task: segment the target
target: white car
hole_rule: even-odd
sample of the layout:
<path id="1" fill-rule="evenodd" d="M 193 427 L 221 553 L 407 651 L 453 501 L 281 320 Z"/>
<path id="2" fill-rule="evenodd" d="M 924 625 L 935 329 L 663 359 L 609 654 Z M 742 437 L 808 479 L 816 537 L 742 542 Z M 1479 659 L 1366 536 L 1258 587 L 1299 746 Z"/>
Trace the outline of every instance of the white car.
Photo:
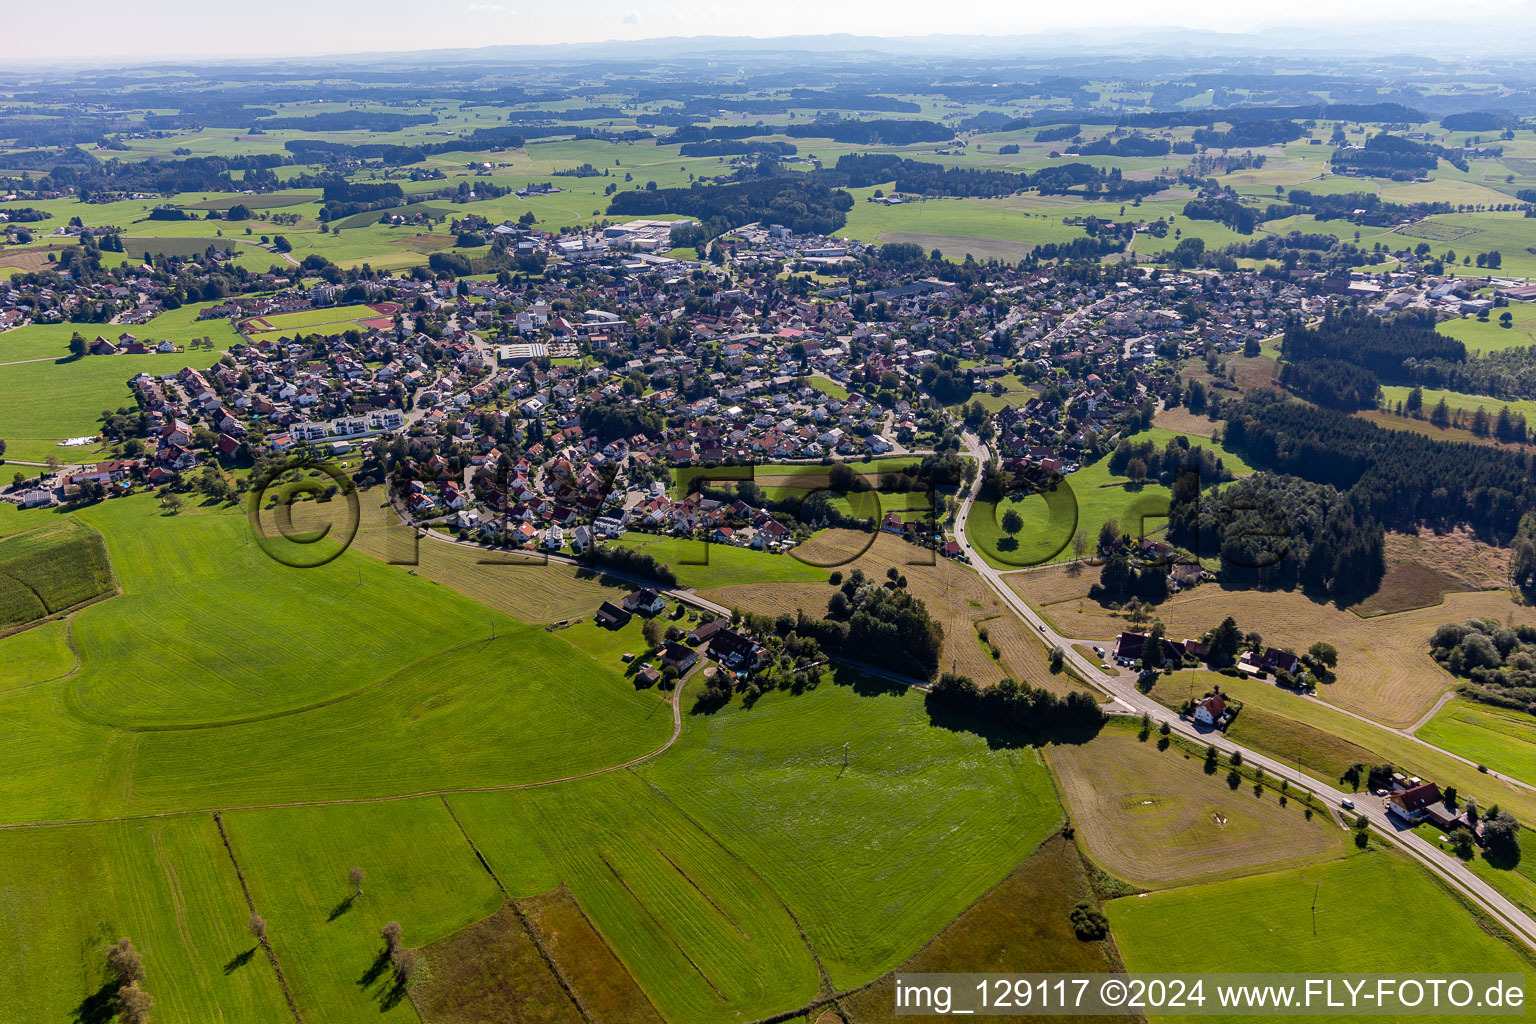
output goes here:
<path id="1" fill-rule="evenodd" d="M 1354 808 L 1354 801 L 1348 798 L 1341 799 L 1341 806 L 1345 809 L 1349 810 Z"/>

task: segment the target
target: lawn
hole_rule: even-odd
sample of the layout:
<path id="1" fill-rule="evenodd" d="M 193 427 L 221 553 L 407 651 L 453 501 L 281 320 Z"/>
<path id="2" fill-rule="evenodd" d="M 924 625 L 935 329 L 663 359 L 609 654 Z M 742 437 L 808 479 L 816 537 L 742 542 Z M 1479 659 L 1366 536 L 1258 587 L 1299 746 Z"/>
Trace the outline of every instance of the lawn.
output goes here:
<path id="1" fill-rule="evenodd" d="M 828 575 L 826 570 L 802 561 L 792 554 L 775 554 L 697 540 L 627 532 L 614 543 L 636 548 L 674 569 L 680 586 L 701 589 L 755 583 L 824 581 Z"/>
<path id="2" fill-rule="evenodd" d="M 1131 536 L 1155 534 L 1165 528 L 1170 491 L 1157 483 L 1134 484 L 1127 478 L 1111 474 L 1107 457 L 1064 478 L 1055 490 L 1045 495 L 1016 491 L 995 503 L 976 501 L 966 523 L 967 536 L 984 559 L 994 568 L 1011 569 L 1073 559 L 1072 539 L 1077 532 L 1083 534 L 1091 550 L 1102 524 L 1112 518 Z M 1252 471 L 1240 458 L 1206 438 L 1190 437 L 1191 445 L 1214 449 L 1227 469 L 1238 475 Z M 1131 437 L 1133 442 L 1151 441 L 1160 451 L 1178 433 L 1156 426 Z M 1017 537 L 1010 537 L 1002 530 L 1002 518 L 1009 509 L 1018 512 L 1024 524 Z"/>
<path id="3" fill-rule="evenodd" d="M 1527 783 L 1536 784 L 1536 718 L 1518 711 L 1491 706 L 1457 698 L 1448 703 L 1416 732 L 1421 739 Z"/>
<path id="4" fill-rule="evenodd" d="M 1216 875 L 1228 876 L 1339 856 L 1346 850 L 1345 838 L 1331 822 L 1306 820 L 1299 800 L 1280 807 L 1277 794 L 1266 788 L 1257 796 L 1249 784 L 1230 787 L 1224 776 L 1205 773 L 1202 761 L 1190 757 L 1180 744 L 1160 751 L 1156 734 L 1142 741 L 1132 724 L 1110 726 L 1088 744 L 1049 749 L 1048 758 L 1081 839 L 1094 859 L 1109 871 L 1137 885 L 1156 888 Z"/>
<path id="5" fill-rule="evenodd" d="M 1424 974 L 1453 971 L 1525 973 L 1533 964 L 1524 950 L 1487 933 L 1472 914 L 1424 870 L 1397 853 L 1378 849 L 1320 865 L 1112 900 L 1105 909 L 1129 972 L 1297 972 L 1400 973 L 1408 968 Z M 1411 908 L 1411 926 L 1405 926 L 1405 908 Z"/>
<path id="6" fill-rule="evenodd" d="M 120 822 L 0 832 L 0 954 L 6 966 L 0 973 L 0 998 L 10 1019 L 33 1021 L 100 1021 L 100 995 L 106 978 L 104 947 L 127 936 L 142 955 L 157 1022 L 187 1024 L 218 1020 L 281 1021 L 290 1015 L 273 971 L 246 928 L 249 913 L 236 876 L 210 816 L 198 815 L 153 821 Z"/>

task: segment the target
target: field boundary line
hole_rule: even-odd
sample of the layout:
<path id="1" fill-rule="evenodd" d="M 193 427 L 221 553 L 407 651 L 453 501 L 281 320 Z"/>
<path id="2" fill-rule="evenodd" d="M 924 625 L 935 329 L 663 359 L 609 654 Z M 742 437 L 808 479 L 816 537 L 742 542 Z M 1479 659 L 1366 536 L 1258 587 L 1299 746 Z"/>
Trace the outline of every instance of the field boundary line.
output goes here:
<path id="1" fill-rule="evenodd" d="M 279 964 L 274 950 L 264 931 L 257 939 L 265 951 L 282 989 L 288 1004 L 296 1022 L 303 1024 L 303 1020 L 288 982 Z M 241 887 L 247 904 L 252 914 L 256 914 L 254 902 L 242 869 L 234 852 L 223 824 L 221 813 L 215 812 L 212 817 Z"/>
<path id="2" fill-rule="evenodd" d="M 455 812 L 445 794 L 440 799 L 445 809 L 472 851 L 504 897 L 504 906 L 510 908 L 530 940 L 583 1019 L 588 1024 L 597 1024 L 588 1009 L 572 987 L 562 971 L 529 921 L 516 899 L 512 897 Z"/>
<path id="3" fill-rule="evenodd" d="M 99 817 L 22 822 L 0 823 L 0 831 L 153 820 L 181 816 L 295 808 L 368 804 L 472 793 L 489 793 L 541 788 L 590 778 L 634 767 L 659 756 L 675 744 L 682 731 L 680 703 L 684 685 L 694 672 L 678 680 L 671 702 L 673 713 L 673 732 L 669 739 L 657 748 L 620 763 L 548 780 L 482 786 L 444 787 L 413 792 L 313 800 L 181 809 Z"/>

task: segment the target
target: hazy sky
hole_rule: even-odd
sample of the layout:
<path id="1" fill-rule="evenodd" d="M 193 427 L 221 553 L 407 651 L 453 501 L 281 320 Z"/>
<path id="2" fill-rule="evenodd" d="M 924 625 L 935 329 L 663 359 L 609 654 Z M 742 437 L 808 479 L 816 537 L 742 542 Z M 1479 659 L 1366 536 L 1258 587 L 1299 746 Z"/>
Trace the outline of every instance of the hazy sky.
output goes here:
<path id="1" fill-rule="evenodd" d="M 76 0 L 61 7 L 11 1 L 0 22 L 9 41 L 0 63 L 18 59 L 121 58 L 288 55 L 634 39 L 678 35 L 747 35 L 764 37 L 835 32 L 895 36 L 937 33 L 1005 34 L 1100 26 L 1175 25 L 1224 31 L 1252 31 L 1270 25 L 1335 20 L 1343 10 L 1352 21 L 1453 17 L 1460 20 L 1513 7 L 1517 0 L 1363 0 L 1287 0 L 1282 11 L 1274 5 L 1213 0 L 1082 0 L 1069 4 L 1024 0 L 965 0 L 937 3 L 929 0 L 601 0 L 273 0 L 235 7 L 198 0 Z"/>

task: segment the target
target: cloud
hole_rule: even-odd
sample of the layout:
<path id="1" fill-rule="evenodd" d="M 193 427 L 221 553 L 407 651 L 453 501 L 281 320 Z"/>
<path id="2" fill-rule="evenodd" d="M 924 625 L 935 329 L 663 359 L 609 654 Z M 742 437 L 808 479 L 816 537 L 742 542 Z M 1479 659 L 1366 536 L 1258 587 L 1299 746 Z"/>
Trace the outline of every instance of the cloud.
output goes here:
<path id="1" fill-rule="evenodd" d="M 468 5 L 467 10 L 474 13 L 497 13 L 504 12 L 505 8 L 502 4 L 498 3 L 473 2 Z"/>
<path id="2" fill-rule="evenodd" d="M 624 25 L 637 25 L 641 22 L 641 17 L 638 11 L 632 10 L 626 14 L 622 20 Z"/>

